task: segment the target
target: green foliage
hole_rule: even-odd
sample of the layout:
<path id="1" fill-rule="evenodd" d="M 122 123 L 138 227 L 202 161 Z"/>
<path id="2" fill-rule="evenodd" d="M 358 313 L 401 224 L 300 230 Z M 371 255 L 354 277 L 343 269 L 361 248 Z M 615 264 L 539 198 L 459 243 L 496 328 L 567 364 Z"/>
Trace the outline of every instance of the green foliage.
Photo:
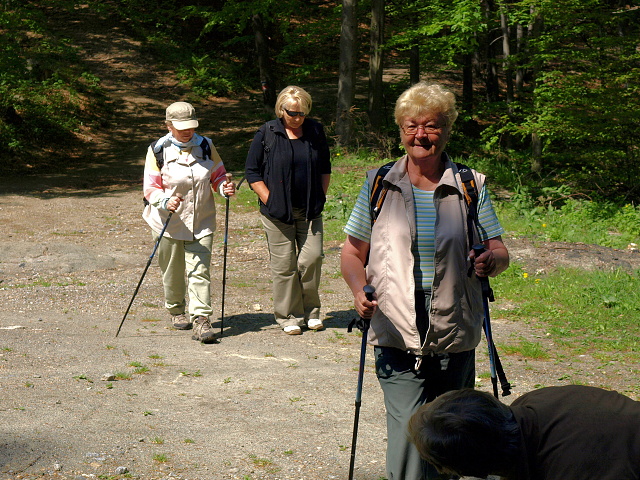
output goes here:
<path id="1" fill-rule="evenodd" d="M 94 122 L 99 111 L 98 104 L 102 101 L 98 78 L 82 69 L 73 49 L 65 40 L 52 36 L 45 28 L 47 23 L 43 13 L 28 3 L 0 11 L 0 48 L 4 54 L 0 57 L 0 135 L 6 139 L 6 147 L 0 151 L 0 172 L 27 172 L 37 164 L 40 172 L 51 169 L 58 147 L 64 146 L 69 151 L 78 144 L 75 134 L 82 126 Z M 17 160 L 29 157 L 29 163 Z M 10 156 L 14 161 L 7 161 Z"/>

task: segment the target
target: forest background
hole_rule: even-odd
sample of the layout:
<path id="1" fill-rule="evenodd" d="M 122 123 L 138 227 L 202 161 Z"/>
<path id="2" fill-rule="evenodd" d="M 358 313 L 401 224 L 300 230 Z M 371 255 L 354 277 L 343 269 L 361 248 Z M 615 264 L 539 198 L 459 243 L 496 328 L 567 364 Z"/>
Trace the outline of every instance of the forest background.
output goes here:
<path id="1" fill-rule="evenodd" d="M 272 106 L 279 88 L 295 83 L 315 92 L 313 114 L 324 123 L 332 143 L 334 173 L 325 215 L 328 241 L 337 241 L 361 183 L 363 171 L 402 153 L 392 115 L 394 102 L 400 92 L 418 80 L 439 81 L 455 91 L 461 112 L 448 151 L 453 157 L 488 174 L 501 220 L 509 234 L 543 242 L 577 242 L 636 252 L 640 241 L 640 6 L 638 1 L 570 0 L 486 1 L 295 0 L 213 1 L 163 0 L 151 3 L 140 0 L 84 1 L 82 5 L 123 21 L 130 36 L 141 42 L 149 62 L 162 66 L 188 94 L 185 99 L 195 103 L 247 96 L 261 106 L 262 119 L 249 114 L 232 119 L 240 125 L 259 124 L 273 116 Z M 100 78 L 79 59 L 70 40 L 49 30 L 48 10 L 79 7 L 73 0 L 39 1 L 3 0 L 0 9 L 0 133 L 6 144 L 0 151 L 0 174 L 6 177 L 62 174 L 81 161 L 92 132 L 112 130 L 119 114 L 118 107 L 104 92 Z M 528 271 L 514 261 L 508 272 L 494 282 L 501 296 L 518 302 L 505 318 L 530 317 L 549 324 L 548 334 L 557 339 L 556 359 L 596 347 L 604 352 L 602 362 L 621 361 L 637 374 L 640 357 L 640 270 L 613 268 L 593 272 L 571 269 Z M 224 156 L 226 167 L 241 178 L 246 151 L 238 147 Z M 536 342 L 520 341 L 508 347 L 529 358 L 549 356 Z M 249 189 L 240 191 L 240 203 L 256 208 Z M 223 133 L 232 141 L 245 146 L 250 137 L 235 138 L 232 127 Z M 638 396 L 640 385 L 634 384 L 628 390 Z"/>

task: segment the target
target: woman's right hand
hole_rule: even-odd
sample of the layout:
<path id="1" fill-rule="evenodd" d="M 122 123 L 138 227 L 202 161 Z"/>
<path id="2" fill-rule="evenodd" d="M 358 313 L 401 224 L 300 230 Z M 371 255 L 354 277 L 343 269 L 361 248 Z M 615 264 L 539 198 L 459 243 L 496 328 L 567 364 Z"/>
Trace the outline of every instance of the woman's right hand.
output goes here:
<path id="1" fill-rule="evenodd" d="M 354 297 L 354 305 L 357 312 L 360 317 L 366 319 L 370 319 L 373 315 L 377 306 L 377 301 L 375 298 L 371 301 L 367 300 L 364 290 L 360 290 Z"/>

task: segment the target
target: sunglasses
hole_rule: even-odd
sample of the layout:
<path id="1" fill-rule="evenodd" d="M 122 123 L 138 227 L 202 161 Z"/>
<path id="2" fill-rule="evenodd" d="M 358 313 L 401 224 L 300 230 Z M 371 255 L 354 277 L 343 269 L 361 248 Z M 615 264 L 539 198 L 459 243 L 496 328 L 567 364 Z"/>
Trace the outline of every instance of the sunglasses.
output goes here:
<path id="1" fill-rule="evenodd" d="M 299 111 L 292 111 L 285 109 L 284 109 L 288 116 L 294 117 L 299 116 L 304 117 L 307 115 L 303 112 Z"/>

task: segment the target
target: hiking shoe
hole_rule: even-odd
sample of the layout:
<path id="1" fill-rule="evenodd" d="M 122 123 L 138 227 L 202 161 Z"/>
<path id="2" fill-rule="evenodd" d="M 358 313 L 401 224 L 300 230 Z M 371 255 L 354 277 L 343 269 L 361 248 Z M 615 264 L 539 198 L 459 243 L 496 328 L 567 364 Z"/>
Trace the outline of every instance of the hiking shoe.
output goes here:
<path id="1" fill-rule="evenodd" d="M 176 315 L 172 315 L 171 322 L 174 329 L 181 330 L 187 330 L 192 328 L 192 324 L 186 315 L 183 313 Z"/>
<path id="2" fill-rule="evenodd" d="M 214 343 L 216 339 L 216 336 L 210 322 L 209 318 L 202 316 L 197 316 L 194 320 L 194 328 L 193 332 L 192 339 L 200 341 L 203 343 Z"/>
<path id="3" fill-rule="evenodd" d="M 302 334 L 302 331 L 300 327 L 295 325 L 291 325 L 289 326 L 285 326 L 283 329 L 284 332 L 289 335 L 298 335 Z"/>
<path id="4" fill-rule="evenodd" d="M 311 330 L 322 330 L 324 327 L 322 320 L 318 319 L 309 319 L 307 323 L 308 328 Z"/>

